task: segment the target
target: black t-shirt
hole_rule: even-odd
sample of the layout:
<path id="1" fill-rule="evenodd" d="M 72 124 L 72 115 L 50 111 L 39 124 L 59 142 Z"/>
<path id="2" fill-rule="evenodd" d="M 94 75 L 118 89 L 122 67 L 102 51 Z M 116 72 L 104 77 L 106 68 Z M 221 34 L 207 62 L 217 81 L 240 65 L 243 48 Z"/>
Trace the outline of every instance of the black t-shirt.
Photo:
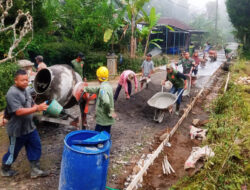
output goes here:
<path id="1" fill-rule="evenodd" d="M 11 86 L 6 95 L 7 105 L 8 112 L 12 115 L 7 125 L 7 132 L 9 136 L 17 137 L 28 134 L 34 131 L 36 128 L 33 122 L 33 114 L 31 114 L 23 116 L 17 116 L 15 113 L 18 109 L 23 108 L 28 108 L 32 107 L 33 103 L 33 100 L 28 90 L 22 90 L 18 88 L 15 86 Z"/>

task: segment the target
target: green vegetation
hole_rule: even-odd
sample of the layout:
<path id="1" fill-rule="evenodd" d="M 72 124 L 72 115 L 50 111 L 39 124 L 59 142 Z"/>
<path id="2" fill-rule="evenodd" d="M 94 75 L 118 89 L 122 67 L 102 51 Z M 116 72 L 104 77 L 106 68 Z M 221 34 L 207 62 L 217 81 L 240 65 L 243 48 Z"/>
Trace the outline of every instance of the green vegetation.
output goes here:
<path id="1" fill-rule="evenodd" d="M 231 21 L 236 30 L 236 32 L 235 33 L 237 38 L 241 40 L 244 44 L 245 49 L 249 50 L 250 48 L 250 36 L 249 38 L 250 33 L 250 29 L 249 16 L 250 16 L 249 12 L 250 0 L 239 1 L 237 0 L 227 0 L 226 4 L 227 6 L 228 13 Z"/>
<path id="2" fill-rule="evenodd" d="M 141 58 L 130 59 L 130 57 L 126 56 L 124 57 L 123 58 L 123 62 L 122 64 L 118 64 L 118 72 L 120 73 L 125 70 L 128 69 L 133 70 L 135 72 L 141 72 L 141 65 L 144 60 L 141 56 Z M 168 59 L 167 58 L 163 56 L 164 57 L 158 58 L 153 58 L 155 68 L 156 67 L 163 65 L 166 65 L 168 63 Z"/>
<path id="3" fill-rule="evenodd" d="M 215 153 L 215 156 L 207 161 L 203 169 L 196 175 L 192 177 L 187 177 L 183 179 L 176 185 L 170 189 L 174 190 L 180 189 L 185 190 L 200 190 L 198 189 L 207 190 L 231 190 L 242 189 L 243 185 L 249 187 L 250 177 L 250 164 L 249 160 L 250 156 L 250 131 L 249 127 L 250 117 L 249 85 L 240 85 L 236 82 L 240 76 L 249 76 L 250 69 L 250 65 L 245 63 L 247 62 L 243 60 L 235 64 L 231 70 L 232 70 L 233 75 L 229 84 L 228 90 L 225 94 L 221 94 L 214 102 L 211 107 L 210 122 L 205 126 L 208 130 L 207 139 L 202 145 L 209 145 Z"/>
<path id="4" fill-rule="evenodd" d="M 0 64 L 0 79 L 4 79 L 5 80 L 0 80 L 0 111 L 4 109 L 6 107 L 6 103 L 5 96 L 10 86 L 13 84 L 14 80 L 14 75 L 17 70 L 18 70 L 18 66 L 14 63 L 12 63 L 6 62 L 8 63 Z"/>

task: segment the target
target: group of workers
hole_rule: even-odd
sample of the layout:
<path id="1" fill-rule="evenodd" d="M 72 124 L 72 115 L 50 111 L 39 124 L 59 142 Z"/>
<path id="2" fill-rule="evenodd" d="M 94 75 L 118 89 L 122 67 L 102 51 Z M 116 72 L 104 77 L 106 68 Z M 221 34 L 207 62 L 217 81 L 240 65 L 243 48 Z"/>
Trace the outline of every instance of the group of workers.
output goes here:
<path id="1" fill-rule="evenodd" d="M 29 82 L 28 72 L 24 70 L 18 70 L 15 75 L 13 87 L 12 85 L 6 95 L 7 105 L 6 109 L 10 117 L 6 127 L 10 142 L 7 153 L 3 156 L 2 160 L 1 175 L 7 177 L 11 177 L 17 174 L 17 172 L 11 169 L 11 166 L 16 159 L 22 147 L 25 147 L 28 159 L 31 166 L 31 178 L 43 177 L 48 175 L 48 172 L 41 170 L 39 162 L 41 155 L 41 144 L 39 135 L 33 122 L 33 113 L 46 110 L 49 106 L 45 103 L 36 105 L 27 89 Z M 111 127 L 114 123 L 117 116 L 114 107 L 114 101 L 117 100 L 122 87 L 125 89 L 126 98 L 129 99 L 132 91 L 132 81 L 134 81 L 136 93 L 138 89 L 138 81 L 135 72 L 126 69 L 121 75 L 114 95 L 112 87 L 108 82 L 109 72 L 107 67 L 102 66 L 97 69 L 96 75 L 100 85 L 95 87 L 82 87 L 82 92 L 79 96 L 75 96 L 76 100 L 80 101 L 84 93 L 97 94 L 96 107 L 96 122 L 95 131 L 104 131 L 111 132 Z M 198 58 L 194 60 L 189 58 L 189 54 L 187 51 L 177 65 L 181 64 L 183 68 L 183 73 L 178 72 L 173 65 L 169 64 L 166 67 L 167 74 L 166 79 L 161 82 L 163 86 L 167 80 L 174 84 L 170 92 L 180 94 L 176 104 L 176 112 L 178 114 L 182 97 L 183 89 L 187 88 L 187 77 L 190 77 L 192 71 L 197 74 L 197 67 L 199 63 Z M 143 84 L 148 82 L 154 70 L 154 64 L 152 60 L 152 55 L 148 54 L 141 66 L 142 72 L 141 83 L 140 87 L 143 88 Z M 77 58 L 71 62 L 75 70 L 81 75 L 84 81 L 86 81 L 86 77 L 83 71 L 84 59 L 83 54 L 79 53 Z M 41 55 L 36 58 L 38 65 L 38 70 L 46 68 L 46 66 Z M 195 52 L 193 56 L 198 56 Z"/>
<path id="2" fill-rule="evenodd" d="M 34 178 L 47 176 L 50 173 L 44 171 L 40 168 L 41 146 L 40 138 L 37 130 L 34 124 L 33 119 L 33 113 L 47 110 L 48 106 L 46 103 L 36 105 L 31 96 L 32 91 L 28 88 L 30 83 L 35 79 L 36 73 L 43 69 L 47 68 L 47 66 L 43 60 L 43 56 L 40 55 L 35 58 L 37 65 L 36 71 L 33 70 L 34 63 L 27 60 L 20 60 L 18 63 L 22 69 L 18 70 L 15 74 L 14 79 L 14 84 L 9 89 L 6 95 L 6 99 L 7 105 L 4 112 L 3 124 L 6 125 L 5 121 L 8 120 L 7 125 L 7 133 L 9 137 L 9 147 L 7 153 L 3 155 L 2 161 L 1 172 L 1 176 L 6 177 L 11 177 L 16 175 L 18 173 L 16 171 L 11 169 L 11 165 L 13 164 L 22 148 L 25 147 L 27 157 L 30 163 L 31 169 L 30 177 Z M 76 60 L 71 62 L 75 67 L 75 69 L 81 70 L 77 68 L 78 64 L 76 63 L 80 63 L 80 68 L 82 68 L 82 62 L 83 54 L 80 52 Z M 80 73 L 82 77 L 84 73 Z"/>

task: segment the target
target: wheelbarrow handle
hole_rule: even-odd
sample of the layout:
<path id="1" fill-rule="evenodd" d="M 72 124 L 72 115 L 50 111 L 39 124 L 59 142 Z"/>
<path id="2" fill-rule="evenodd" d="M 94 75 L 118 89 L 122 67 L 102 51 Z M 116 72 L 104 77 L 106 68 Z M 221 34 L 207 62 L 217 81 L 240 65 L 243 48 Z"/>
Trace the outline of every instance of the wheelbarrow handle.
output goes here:
<path id="1" fill-rule="evenodd" d="M 179 96 L 183 93 L 184 89 L 182 89 L 176 98 L 175 102 L 178 100 Z"/>

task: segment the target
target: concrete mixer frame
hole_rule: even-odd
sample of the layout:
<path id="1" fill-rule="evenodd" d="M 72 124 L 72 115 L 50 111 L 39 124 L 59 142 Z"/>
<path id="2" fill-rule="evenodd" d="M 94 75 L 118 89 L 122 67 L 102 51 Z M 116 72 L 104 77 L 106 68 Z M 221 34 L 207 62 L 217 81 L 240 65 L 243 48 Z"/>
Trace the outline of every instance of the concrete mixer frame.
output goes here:
<path id="1" fill-rule="evenodd" d="M 82 129 L 82 125 L 81 127 L 79 120 L 80 122 L 80 116 L 79 114 L 78 120 L 77 122 L 73 120 L 72 121 L 68 120 L 70 119 L 64 120 L 60 118 L 55 118 L 44 115 L 35 115 L 34 117 L 40 122 L 48 122 L 61 125 L 69 126 L 73 126 L 81 130 Z"/>

